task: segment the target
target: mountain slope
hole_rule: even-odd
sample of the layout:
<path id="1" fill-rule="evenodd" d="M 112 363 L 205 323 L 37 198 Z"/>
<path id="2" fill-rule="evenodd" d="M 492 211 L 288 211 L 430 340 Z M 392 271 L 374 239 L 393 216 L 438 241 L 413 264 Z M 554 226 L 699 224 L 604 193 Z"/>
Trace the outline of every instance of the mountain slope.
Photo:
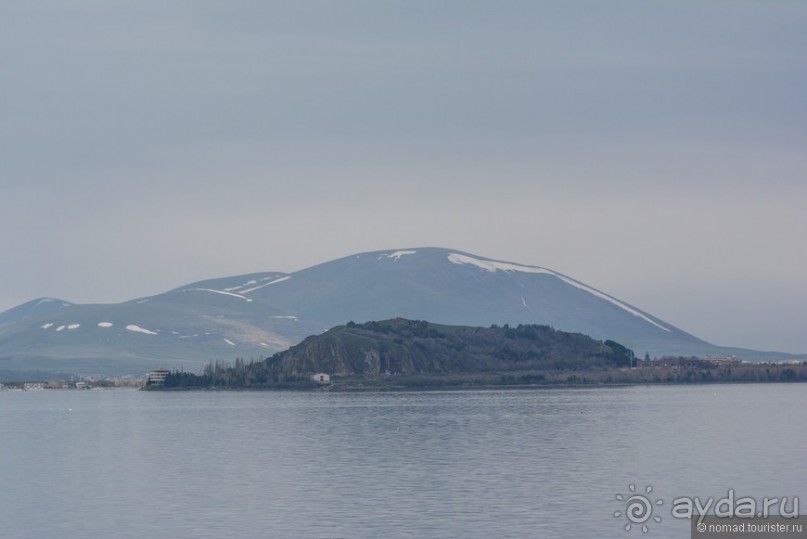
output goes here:
<path id="1" fill-rule="evenodd" d="M 0 313 L 0 326 L 23 322 L 27 320 L 33 320 L 48 314 L 71 306 L 72 303 L 59 299 L 42 297 L 20 305 Z"/>
<path id="2" fill-rule="evenodd" d="M 260 358 L 289 347 L 307 336 L 325 330 L 320 324 L 305 322 L 285 312 L 238 295 L 210 289 L 192 287 L 119 304 L 93 305 L 76 305 L 0 329 L 0 366 L 5 369 L 20 368 L 50 370 L 60 369 L 85 374 L 141 374 L 149 369 L 165 367 L 199 370 L 208 360 L 219 359 L 231 360 L 236 357 Z"/>

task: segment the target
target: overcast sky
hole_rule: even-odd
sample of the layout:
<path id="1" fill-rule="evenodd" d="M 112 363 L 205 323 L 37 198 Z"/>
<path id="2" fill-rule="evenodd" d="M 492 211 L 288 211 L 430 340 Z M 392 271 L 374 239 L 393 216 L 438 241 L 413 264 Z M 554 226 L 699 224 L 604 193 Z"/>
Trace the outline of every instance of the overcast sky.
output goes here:
<path id="1" fill-rule="evenodd" d="M 716 344 L 807 353 L 807 3 L 802 0 L 540 1 L 339 1 L 3 0 L 0 4 L 0 311 L 42 295 L 78 302 L 115 302 L 156 293 L 199 279 L 258 271 L 291 271 L 360 251 L 438 245 L 563 272 Z"/>

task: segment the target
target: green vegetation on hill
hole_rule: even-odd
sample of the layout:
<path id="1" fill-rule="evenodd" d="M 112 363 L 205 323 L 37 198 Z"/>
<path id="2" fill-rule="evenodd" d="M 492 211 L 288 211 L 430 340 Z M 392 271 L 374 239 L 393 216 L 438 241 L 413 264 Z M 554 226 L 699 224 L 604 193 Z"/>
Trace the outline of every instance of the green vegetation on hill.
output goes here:
<path id="1" fill-rule="evenodd" d="M 399 319 L 338 326 L 321 335 L 308 337 L 301 343 L 262 362 L 248 363 L 238 360 L 235 366 L 225 367 L 220 364 L 209 364 L 201 376 L 188 373 L 172 373 L 165 382 L 165 388 L 197 387 L 255 388 L 308 386 L 310 374 L 322 372 L 338 377 L 367 380 L 386 378 L 407 379 L 418 385 L 429 385 L 435 378 L 462 381 L 469 375 L 486 375 L 497 381 L 503 376 L 519 372 L 528 382 L 542 379 L 533 373 L 557 370 L 581 372 L 605 370 L 629 366 L 634 360 L 632 351 L 613 341 L 601 342 L 581 334 L 558 331 L 547 326 L 527 325 L 483 328 L 432 324 L 424 321 Z"/>
<path id="2" fill-rule="evenodd" d="M 440 325 L 397 318 L 392 320 L 339 326 L 319 336 L 308 338 L 298 345 L 271 358 L 268 362 L 284 374 L 301 374 L 321 371 L 339 376 L 370 376 L 485 372 L 559 368 L 586 369 L 628 365 L 633 355 L 629 350 L 613 342 L 603 343 L 581 334 L 557 331 L 545 326 L 492 327 L 488 328 Z"/>
<path id="3" fill-rule="evenodd" d="M 320 335 L 306 338 L 302 343 L 260 362 L 246 362 L 240 359 L 232 366 L 210 362 L 201 375 L 179 372 L 168 374 L 164 386 L 153 389 L 220 388 L 224 389 L 313 388 L 318 384 L 310 379 L 313 373 L 327 373 L 335 389 L 380 389 L 504 385 L 602 384 L 807 382 L 807 362 L 788 364 L 749 364 L 730 359 L 714 360 L 681 357 L 656 360 L 637 360 L 631 350 L 613 341 L 601 342 L 581 334 L 558 331 L 546 326 L 535 325 L 476 327 L 442 325 L 399 319 L 338 326 Z"/>

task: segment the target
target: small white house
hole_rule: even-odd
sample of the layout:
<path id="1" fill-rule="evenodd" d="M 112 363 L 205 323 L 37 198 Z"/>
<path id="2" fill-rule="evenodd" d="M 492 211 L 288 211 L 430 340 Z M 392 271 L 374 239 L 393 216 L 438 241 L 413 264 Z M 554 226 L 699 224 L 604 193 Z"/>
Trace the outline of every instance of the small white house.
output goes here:
<path id="1" fill-rule="evenodd" d="M 321 385 L 325 385 L 330 384 L 330 375 L 325 373 L 316 373 L 311 376 L 311 380 Z"/>

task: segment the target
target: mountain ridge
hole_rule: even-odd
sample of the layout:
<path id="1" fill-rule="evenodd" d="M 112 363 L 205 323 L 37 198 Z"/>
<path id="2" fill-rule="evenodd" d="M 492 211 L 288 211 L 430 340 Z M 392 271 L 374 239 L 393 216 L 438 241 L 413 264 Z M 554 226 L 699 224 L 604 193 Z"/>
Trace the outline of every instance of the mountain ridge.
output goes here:
<path id="1" fill-rule="evenodd" d="M 599 340 L 612 339 L 643 355 L 734 355 L 753 360 L 798 357 L 790 354 L 714 346 L 634 306 L 564 274 L 543 267 L 496 260 L 453 249 L 422 247 L 364 252 L 317 264 L 291 273 L 271 271 L 201 280 L 150 296 L 113 304 L 81 305 L 43 297 L 0 314 L 0 368 L 41 369 L 98 374 L 140 373 L 154 367 L 197 369 L 212 359 L 265 358 L 339 324 L 396 318 L 423 320 L 439 324 L 487 327 L 494 324 L 541 324 L 563 331 L 583 333 Z"/>
<path id="2" fill-rule="evenodd" d="M 75 304 L 62 299 L 47 297 L 40 297 L 22 304 L 18 305 L 0 313 L 0 326 L 9 324 L 28 319 L 33 319 Z"/>

